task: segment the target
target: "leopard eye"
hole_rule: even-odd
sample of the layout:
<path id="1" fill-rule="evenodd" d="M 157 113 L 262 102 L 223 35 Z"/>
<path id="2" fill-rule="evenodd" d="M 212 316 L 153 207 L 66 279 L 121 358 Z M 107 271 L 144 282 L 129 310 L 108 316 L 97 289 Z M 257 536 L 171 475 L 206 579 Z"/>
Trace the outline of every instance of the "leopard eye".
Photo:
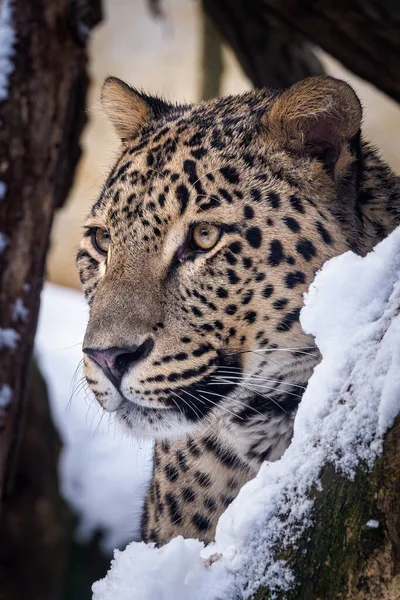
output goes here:
<path id="1" fill-rule="evenodd" d="M 110 244 L 110 235 L 105 229 L 101 228 L 95 228 L 92 233 L 91 240 L 92 238 L 92 243 L 95 249 L 101 254 L 106 255 L 108 252 Z"/>
<path id="2" fill-rule="evenodd" d="M 220 238 L 221 230 L 218 226 L 212 224 L 202 223 L 194 226 L 191 233 L 191 244 L 194 249 L 205 251 L 212 249 L 216 245 Z"/>

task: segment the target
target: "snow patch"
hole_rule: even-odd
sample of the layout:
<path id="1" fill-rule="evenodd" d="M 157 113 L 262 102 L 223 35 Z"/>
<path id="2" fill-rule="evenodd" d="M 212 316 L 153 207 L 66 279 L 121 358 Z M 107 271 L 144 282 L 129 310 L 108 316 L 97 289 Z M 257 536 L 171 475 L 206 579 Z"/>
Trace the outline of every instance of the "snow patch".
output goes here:
<path id="1" fill-rule="evenodd" d="M 13 306 L 12 307 L 12 317 L 13 321 L 19 321 L 26 322 L 29 314 L 29 310 L 24 306 L 24 302 L 21 298 L 17 298 Z"/>
<path id="2" fill-rule="evenodd" d="M 80 517 L 78 537 L 83 540 L 89 539 L 95 531 L 103 531 L 102 546 L 108 552 L 140 537 L 140 520 L 144 498 L 152 473 L 152 444 L 145 440 L 135 440 L 122 434 L 119 428 L 114 426 L 113 417 L 102 410 L 87 389 L 79 367 L 82 356 L 81 346 L 87 321 L 88 308 L 82 293 L 46 283 L 41 298 L 41 308 L 36 342 L 36 354 L 43 374 L 47 382 L 53 418 L 64 443 L 59 467 L 63 495 Z"/>
<path id="3" fill-rule="evenodd" d="M 0 387 L 0 410 L 4 410 L 5 409 L 11 404 L 12 396 L 12 391 L 10 387 L 6 384 L 1 384 Z"/>
<path id="4" fill-rule="evenodd" d="M 15 349 L 20 336 L 15 330 L 10 328 L 0 329 L 0 350 L 7 348 L 10 349 Z"/>
<path id="5" fill-rule="evenodd" d="M 13 24 L 12 11 L 12 0 L 2 0 L 0 7 L 0 102 L 6 100 L 8 96 L 8 81 L 9 75 L 14 71 L 14 66 L 11 59 L 14 54 L 14 45 L 16 41 L 16 36 Z M 0 190 L 0 198 L 1 196 L 1 188 Z"/>
<path id="6" fill-rule="evenodd" d="M 305 331 L 314 335 L 323 358 L 316 368 L 301 402 L 296 419 L 292 444 L 280 460 L 274 463 L 264 463 L 257 477 L 244 486 L 236 499 L 221 517 L 217 526 L 216 541 L 206 547 L 198 541 L 178 538 L 160 549 L 136 543 L 130 544 L 123 553 L 117 552 L 106 578 L 93 585 L 93 600 L 153 600 L 174 598 L 178 600 L 220 600 L 251 597 L 260 585 L 268 586 L 272 597 L 293 585 L 293 575 L 285 561 L 275 559 L 277 549 L 293 544 L 311 523 L 312 501 L 307 494 L 314 485 L 321 488 L 319 477 L 322 465 L 330 463 L 350 478 L 361 460 L 371 465 L 382 448 L 382 437 L 400 410 L 399 310 L 400 304 L 400 227 L 364 258 L 349 252 L 328 262 L 318 274 L 306 297 L 300 320 Z"/>
<path id="7" fill-rule="evenodd" d="M 4 251 L 8 244 L 8 239 L 6 235 L 5 234 L 0 232 L 0 254 Z"/>
<path id="8" fill-rule="evenodd" d="M 7 185 L 5 182 L 1 181 L 0 182 L 0 202 L 4 200 L 7 190 Z"/>
<path id="9" fill-rule="evenodd" d="M 370 528 L 375 529 L 379 528 L 380 523 L 376 520 L 372 519 L 366 523 L 366 527 Z"/>

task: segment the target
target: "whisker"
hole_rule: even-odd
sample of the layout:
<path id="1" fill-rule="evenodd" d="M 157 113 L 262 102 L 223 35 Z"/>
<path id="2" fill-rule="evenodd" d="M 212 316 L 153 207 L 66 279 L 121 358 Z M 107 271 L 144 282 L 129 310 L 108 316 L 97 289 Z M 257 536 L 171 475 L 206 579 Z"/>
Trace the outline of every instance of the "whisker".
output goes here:
<path id="1" fill-rule="evenodd" d="M 234 413 L 225 407 L 221 406 L 217 403 L 211 401 L 210 399 L 203 396 L 199 396 L 202 398 L 208 402 L 209 402 L 224 411 L 230 414 L 236 418 L 241 418 L 239 419 L 244 420 L 243 418 L 242 418 L 238 415 Z M 206 391 L 202 393 L 208 393 L 207 389 Z"/>
<path id="2" fill-rule="evenodd" d="M 277 388 L 273 386 L 268 386 L 256 383 L 254 384 L 249 383 L 246 385 L 254 387 L 255 388 L 267 389 L 272 390 L 277 392 Z M 229 378 L 231 379 L 230 383 L 233 384 L 238 381 L 245 381 L 240 377 L 233 376 Z M 208 385 L 219 385 L 221 381 L 226 381 L 226 378 L 214 376 L 216 380 L 217 379 L 221 380 L 215 383 L 211 383 Z M 287 390 L 283 392 L 286 395 L 291 395 L 297 397 L 300 395 Z M 240 385 L 237 382 L 236 385 Z"/>
<path id="3" fill-rule="evenodd" d="M 305 391 L 306 387 L 299 384 L 292 383 L 274 379 L 270 379 L 269 377 L 264 377 L 260 375 L 255 375 L 249 374 L 241 377 L 245 382 L 245 380 L 254 379 L 265 381 L 267 383 L 274 383 L 291 387 L 296 387 Z M 217 377 L 221 374 L 225 374 L 235 376 L 238 374 L 234 370 L 233 372 L 226 370 L 227 371 L 218 369 L 217 374 L 212 377 Z M 237 371 L 242 371 L 239 367 Z"/>

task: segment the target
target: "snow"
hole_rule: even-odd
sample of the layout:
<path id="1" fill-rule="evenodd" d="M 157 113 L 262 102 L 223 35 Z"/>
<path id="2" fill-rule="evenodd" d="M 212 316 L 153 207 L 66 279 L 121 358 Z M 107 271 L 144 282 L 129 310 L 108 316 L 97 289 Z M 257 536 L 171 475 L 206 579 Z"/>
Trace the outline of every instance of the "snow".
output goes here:
<path id="1" fill-rule="evenodd" d="M 5 409 L 6 408 L 11 404 L 12 396 L 12 391 L 10 387 L 6 384 L 1 384 L 0 387 L 0 411 Z"/>
<path id="2" fill-rule="evenodd" d="M 379 526 L 380 525 L 378 521 L 373 519 L 371 519 L 366 523 L 366 527 L 374 529 L 377 529 Z"/>
<path id="3" fill-rule="evenodd" d="M 1 181 L 0 182 L 0 202 L 3 200 L 7 192 L 7 186 L 5 182 Z"/>
<path id="4" fill-rule="evenodd" d="M 19 321 L 26 322 L 27 319 L 29 314 L 29 310 L 24 306 L 24 302 L 21 298 L 17 298 L 12 308 L 12 317 L 13 321 Z"/>
<path id="5" fill-rule="evenodd" d="M 0 350 L 6 348 L 13 350 L 16 348 L 17 343 L 20 336 L 15 330 L 10 328 L 2 329 L 0 327 Z"/>
<path id="6" fill-rule="evenodd" d="M 144 496 L 151 476 L 152 466 L 152 446 L 149 442 L 126 437 L 114 425 L 111 415 L 106 414 L 78 381 L 72 394 L 74 376 L 81 378 L 82 374 L 78 368 L 82 356 L 81 345 L 87 319 L 87 304 L 79 292 L 48 284 L 42 293 L 40 318 L 36 340 L 36 354 L 48 386 L 54 420 L 64 443 L 60 464 L 62 494 L 81 518 L 77 534 L 80 539 L 88 540 L 97 529 L 103 532 L 102 547 L 108 552 L 135 539 L 139 539 L 139 526 Z"/>
<path id="7" fill-rule="evenodd" d="M 8 239 L 6 235 L 5 234 L 0 232 L 0 254 L 4 251 L 8 244 Z"/>
<path id="8" fill-rule="evenodd" d="M 284 561 L 276 559 L 277 550 L 294 543 L 311 523 L 313 502 L 308 492 L 314 485 L 321 489 L 319 477 L 323 465 L 329 462 L 351 479 L 360 461 L 366 461 L 371 467 L 382 447 L 382 436 L 400 411 L 400 324 L 398 315 L 400 302 L 400 227 L 364 258 L 349 252 L 328 262 L 318 274 L 306 297 L 300 320 L 305 331 L 314 335 L 323 358 L 316 368 L 301 402 L 296 419 L 292 444 L 280 460 L 274 463 L 264 463 L 257 477 L 244 486 L 236 499 L 220 518 L 216 533 L 216 541 L 206 547 L 198 541 L 176 538 L 160 549 L 133 542 L 122 552 L 116 552 L 107 576 L 93 585 L 93 600 L 161 600 L 172 598 L 179 600 L 227 600 L 233 598 L 249 598 L 260 585 L 268 586 L 272 598 L 294 585 L 294 575 Z"/>
<path id="9" fill-rule="evenodd" d="M 13 25 L 12 12 L 12 0 L 2 0 L 0 7 L 0 102 L 6 100 L 8 96 L 8 81 L 9 75 L 13 72 L 14 68 L 11 58 L 14 53 L 14 45 L 16 41 L 16 37 Z M 6 188 L 0 188 L 0 197 L 2 198 L 5 192 Z"/>

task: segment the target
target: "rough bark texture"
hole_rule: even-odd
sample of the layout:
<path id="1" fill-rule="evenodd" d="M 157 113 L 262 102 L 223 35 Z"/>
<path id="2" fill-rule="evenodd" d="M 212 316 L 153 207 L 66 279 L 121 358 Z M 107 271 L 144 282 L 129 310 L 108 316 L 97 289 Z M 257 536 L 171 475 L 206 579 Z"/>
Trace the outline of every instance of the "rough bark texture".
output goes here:
<path id="1" fill-rule="evenodd" d="M 398 74 L 398 61 L 400 53 L 400 2 L 393 0 L 203 0 L 205 6 L 236 53 L 247 75 L 256 86 L 267 85 L 285 85 L 285 79 L 294 80 L 313 73 L 315 69 L 311 48 L 297 35 L 302 35 L 340 61 L 351 71 L 370 82 L 396 100 L 400 102 L 400 78 Z"/>
<path id="2" fill-rule="evenodd" d="M 301 36 L 264 8 L 261 0 L 203 0 L 204 9 L 214 21 L 223 36 L 235 53 L 245 73 L 255 87 L 265 87 L 280 88 L 287 87 L 295 82 L 308 76 L 321 74 L 323 70 L 311 47 Z"/>
<path id="3" fill-rule="evenodd" d="M 85 45 L 90 28 L 100 19 L 100 0 L 16 0 L 12 4 L 17 42 L 13 59 L 14 71 L 9 78 L 9 98 L 0 105 L 0 178 L 7 186 L 7 192 L 0 206 L 0 230 L 6 237 L 7 245 L 1 257 L 0 284 L 0 328 L 15 330 L 19 336 L 14 348 L 6 346 L 0 349 L 0 383 L 11 391 L 11 403 L 0 409 L 0 490 L 2 499 L 11 490 L 18 443 L 24 418 L 24 400 L 27 387 L 28 371 L 36 325 L 48 241 L 54 208 L 62 205 L 71 184 L 75 166 L 79 156 L 79 137 L 85 121 L 85 97 L 88 84 Z M 26 320 L 16 316 L 14 308 L 18 298 L 28 311 Z"/>
<path id="4" fill-rule="evenodd" d="M 61 444 L 51 419 L 45 383 L 41 377 L 38 369 L 34 367 L 31 376 L 31 383 L 26 413 L 26 425 L 20 448 L 20 453 L 13 492 L 3 503 L 0 525 L 0 600 L 21 600 L 25 598 L 32 598 L 36 600 L 56 600 L 62 598 L 66 571 L 67 558 L 71 541 L 73 518 L 59 495 L 57 474 L 59 453 Z"/>
<path id="5" fill-rule="evenodd" d="M 322 476 L 323 492 L 312 492 L 315 499 L 314 512 L 314 526 L 304 533 L 296 548 L 284 550 L 279 558 L 289 561 L 298 583 L 294 589 L 279 596 L 280 600 L 399 600 L 400 596 L 400 417 L 386 437 L 383 454 L 377 461 L 372 472 L 364 467 L 359 468 L 353 482 L 337 473 L 330 464 L 325 467 Z M 271 600 L 269 590 L 261 589 L 255 596 L 255 600 Z M 371 518 L 379 522 L 379 528 L 367 528 L 366 524 Z"/>
<path id="6" fill-rule="evenodd" d="M 398 64 L 400 53 L 400 2 L 393 0 L 259 0 L 260 11 L 267 10 L 281 19 L 289 26 L 302 33 L 311 41 L 339 60 L 351 71 L 370 82 L 396 100 L 400 102 L 400 78 L 398 72 Z"/>

